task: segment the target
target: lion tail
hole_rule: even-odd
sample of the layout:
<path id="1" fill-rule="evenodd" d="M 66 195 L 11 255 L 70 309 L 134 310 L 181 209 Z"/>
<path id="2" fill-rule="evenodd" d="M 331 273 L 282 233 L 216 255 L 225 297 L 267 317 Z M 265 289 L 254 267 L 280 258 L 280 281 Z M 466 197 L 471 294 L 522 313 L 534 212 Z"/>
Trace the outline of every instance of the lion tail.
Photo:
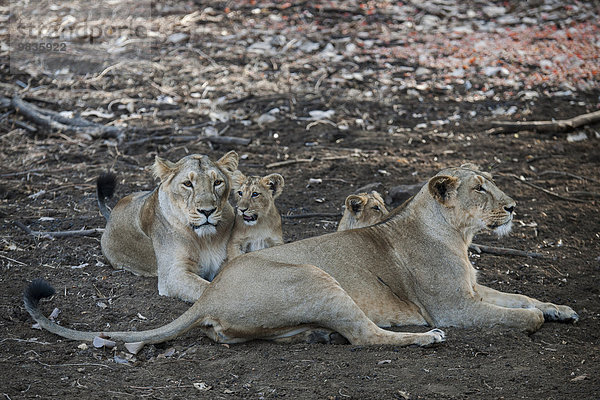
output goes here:
<path id="1" fill-rule="evenodd" d="M 36 322 L 44 329 L 59 336 L 72 340 L 89 341 L 93 341 L 99 337 L 124 342 L 133 345 L 132 348 L 140 349 L 145 344 L 166 342 L 182 334 L 200 323 L 203 315 L 202 306 L 197 303 L 176 319 L 170 323 L 160 327 L 144 331 L 97 332 L 87 331 L 78 331 L 64 327 L 49 319 L 39 310 L 39 303 L 41 299 L 53 296 L 55 292 L 54 288 L 44 279 L 39 278 L 32 281 L 25 291 L 23 297 L 25 308 Z"/>
<path id="2" fill-rule="evenodd" d="M 102 173 L 98 178 L 96 183 L 97 191 L 97 199 L 99 208 L 101 213 L 105 218 L 108 222 L 110 215 L 110 211 L 105 202 L 112 197 L 114 193 L 116 185 L 116 176 L 111 173 Z"/>
<path id="3" fill-rule="evenodd" d="M 46 280 L 39 278 L 32 281 L 30 285 L 26 289 L 23 296 L 24 304 L 26 309 L 36 322 L 43 328 L 51 332 L 63 337 L 75 340 L 93 340 L 96 335 L 86 335 L 82 332 L 75 331 L 61 326 L 52 321 L 42 314 L 42 313 L 39 309 L 39 303 L 41 299 L 50 297 L 55 294 L 55 290 Z"/>

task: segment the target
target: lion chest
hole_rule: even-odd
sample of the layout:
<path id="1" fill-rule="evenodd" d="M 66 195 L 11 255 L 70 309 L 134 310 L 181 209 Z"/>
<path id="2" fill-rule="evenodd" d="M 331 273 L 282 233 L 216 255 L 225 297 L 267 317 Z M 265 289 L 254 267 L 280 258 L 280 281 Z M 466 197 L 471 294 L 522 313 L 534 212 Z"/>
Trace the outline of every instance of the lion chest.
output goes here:
<path id="1" fill-rule="evenodd" d="M 198 254 L 198 274 L 203 278 L 207 280 L 212 281 L 219 271 L 221 266 L 227 255 L 225 242 L 217 246 L 201 249 Z"/>

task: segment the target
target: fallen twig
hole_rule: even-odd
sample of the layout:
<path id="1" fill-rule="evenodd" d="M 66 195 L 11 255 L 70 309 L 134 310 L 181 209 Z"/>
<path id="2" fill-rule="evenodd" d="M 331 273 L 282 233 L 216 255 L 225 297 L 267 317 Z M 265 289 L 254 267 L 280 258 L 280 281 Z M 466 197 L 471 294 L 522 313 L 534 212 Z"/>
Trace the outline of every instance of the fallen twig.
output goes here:
<path id="1" fill-rule="evenodd" d="M 591 181 L 591 182 L 600 183 L 598 180 L 591 178 L 578 175 L 563 171 L 547 170 L 549 171 L 544 171 L 539 173 L 538 175 L 542 175 L 553 174 L 572 177 L 577 179 Z"/>
<path id="2" fill-rule="evenodd" d="M 40 238 L 45 238 L 50 239 L 66 237 L 86 236 L 90 236 L 104 232 L 104 228 L 97 228 L 76 230 L 62 231 L 36 231 L 31 229 L 19 221 L 14 221 L 15 225 L 27 233 L 33 236 Z"/>
<path id="3" fill-rule="evenodd" d="M 270 163 L 265 166 L 267 169 L 285 166 L 292 165 L 298 163 L 310 163 L 317 160 L 320 161 L 332 161 L 342 159 L 346 159 L 352 156 L 350 155 L 344 155 L 342 156 L 333 156 L 321 157 L 317 158 L 313 156 L 309 159 L 293 159 Z"/>
<path id="4" fill-rule="evenodd" d="M 546 257 L 544 254 L 533 252 L 519 250 L 510 248 L 506 248 L 490 246 L 472 243 L 469 247 L 470 251 L 474 251 L 477 253 L 485 253 L 497 255 L 510 255 L 527 257 L 534 258 L 542 258 Z"/>
<path id="5" fill-rule="evenodd" d="M 0 254 L 0 258 L 3 258 L 15 263 L 25 266 L 28 265 L 24 263 L 9 257 L 4 255 Z"/>
<path id="6" fill-rule="evenodd" d="M 515 175 L 509 174 L 511 176 L 520 182 L 534 188 L 544 192 L 545 193 L 554 197 L 567 201 L 583 203 L 584 203 L 588 201 L 580 199 L 567 197 L 555 193 L 551 191 L 539 186 L 529 182 Z"/>
<path id="7" fill-rule="evenodd" d="M 79 117 L 68 118 L 57 112 L 41 108 L 34 105 L 23 100 L 18 96 L 14 96 L 10 101 L 10 105 L 19 113 L 29 120 L 36 124 L 52 130 L 67 132 L 86 137 L 121 138 L 123 134 L 121 128 L 112 126 L 107 126 L 95 123 Z"/>
<path id="8" fill-rule="evenodd" d="M 315 160 L 314 156 L 309 159 L 294 159 L 281 161 L 268 164 L 264 167 L 267 168 L 267 169 L 290 165 L 298 163 L 309 163 L 314 161 Z"/>
<path id="9" fill-rule="evenodd" d="M 167 140 L 170 141 L 207 141 L 214 144 L 230 144 L 247 146 L 251 141 L 251 139 L 228 136 L 212 136 L 182 135 L 162 135 L 160 136 L 153 136 L 133 141 L 127 143 L 127 146 L 143 144 L 149 142 L 158 142 Z"/>
<path id="10" fill-rule="evenodd" d="M 324 212 L 322 213 L 312 213 L 294 214 L 290 214 L 282 215 L 283 218 L 294 219 L 308 218 L 327 217 L 340 217 L 343 215 L 340 213 L 328 213 Z"/>
<path id="11" fill-rule="evenodd" d="M 540 121 L 491 121 L 491 124 L 500 130 L 492 132 L 495 133 L 510 133 L 528 130 L 534 130 L 538 132 L 564 132 L 573 130 L 581 126 L 592 124 L 600 121 L 600 110 L 590 113 L 584 114 L 568 119 L 562 120 Z"/>

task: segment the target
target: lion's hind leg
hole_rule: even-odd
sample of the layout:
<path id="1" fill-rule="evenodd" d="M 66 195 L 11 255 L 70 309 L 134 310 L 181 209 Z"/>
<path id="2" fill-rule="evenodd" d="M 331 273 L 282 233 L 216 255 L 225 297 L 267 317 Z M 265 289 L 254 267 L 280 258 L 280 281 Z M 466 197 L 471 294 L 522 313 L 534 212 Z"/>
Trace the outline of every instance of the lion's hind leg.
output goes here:
<path id="1" fill-rule="evenodd" d="M 270 339 L 303 326 L 317 326 L 337 332 L 346 338 L 351 344 L 393 344 L 401 346 L 414 345 L 422 346 L 444 341 L 444 333 L 438 329 L 423 333 L 409 333 L 393 332 L 381 329 L 370 320 L 354 301 L 342 288 L 335 279 L 317 267 L 310 265 L 294 265 L 267 261 L 249 254 L 238 258 L 224 269 L 198 301 L 212 304 L 211 314 L 219 319 L 221 326 L 225 327 L 224 334 L 230 337 L 262 338 Z"/>

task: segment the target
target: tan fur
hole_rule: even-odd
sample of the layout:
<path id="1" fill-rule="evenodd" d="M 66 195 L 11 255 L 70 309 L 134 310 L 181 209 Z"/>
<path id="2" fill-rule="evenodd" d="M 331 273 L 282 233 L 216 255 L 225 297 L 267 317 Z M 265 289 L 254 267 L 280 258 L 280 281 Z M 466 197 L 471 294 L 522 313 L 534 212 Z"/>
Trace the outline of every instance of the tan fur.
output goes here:
<path id="1" fill-rule="evenodd" d="M 281 217 L 274 203 L 275 199 L 279 197 L 283 190 L 284 180 L 280 174 L 271 174 L 263 177 L 255 176 L 246 177 L 239 171 L 235 171 L 232 183 L 237 208 L 234 225 L 227 249 L 227 255 L 229 260 L 245 253 L 262 249 L 283 243 Z"/>
<path id="2" fill-rule="evenodd" d="M 130 342 L 151 343 L 168 340 L 194 326 L 200 327 L 214 341 L 232 343 L 258 338 L 272 339 L 290 336 L 316 326 L 339 332 L 353 344 L 428 344 L 443 340 L 443 332 L 436 330 L 423 333 L 407 333 L 386 331 L 376 326 L 415 325 L 474 327 L 490 327 L 499 326 L 532 332 L 540 328 L 545 319 L 577 321 L 578 315 L 568 306 L 546 303 L 521 295 L 503 293 L 478 284 L 475 270 L 469 261 L 467 249 L 474 235 L 484 228 L 506 233 L 511 223 L 515 202 L 498 188 L 487 174 L 480 173 L 470 166 L 442 170 L 412 198 L 375 225 L 306 239 L 242 255 L 229 262 L 193 306 L 175 321 L 163 327 L 143 332 L 104 332 L 111 338 Z M 91 341 L 97 332 L 76 332 L 57 325 L 28 309 L 41 326 L 65 337 Z"/>
<path id="3" fill-rule="evenodd" d="M 195 301 L 214 277 L 226 256 L 226 247 L 234 219 L 233 209 L 227 200 L 230 188 L 230 175 L 237 169 L 238 157 L 235 152 L 229 152 L 215 163 L 202 155 L 189 155 L 175 163 L 156 157 L 152 170 L 161 183 L 153 191 L 134 193 L 120 200 L 113 209 L 101 240 L 102 252 L 114 267 L 128 270 L 138 275 L 149 276 L 158 276 L 158 288 L 161 295 L 177 297 L 187 301 Z"/>
<path id="4" fill-rule="evenodd" d="M 345 201 L 345 208 L 344 213 L 338 225 L 337 231 L 341 231 L 360 228 L 372 225 L 380 221 L 388 212 L 384 201 L 378 192 L 374 191 L 368 193 L 362 193 L 355 195 L 349 195 Z"/>

